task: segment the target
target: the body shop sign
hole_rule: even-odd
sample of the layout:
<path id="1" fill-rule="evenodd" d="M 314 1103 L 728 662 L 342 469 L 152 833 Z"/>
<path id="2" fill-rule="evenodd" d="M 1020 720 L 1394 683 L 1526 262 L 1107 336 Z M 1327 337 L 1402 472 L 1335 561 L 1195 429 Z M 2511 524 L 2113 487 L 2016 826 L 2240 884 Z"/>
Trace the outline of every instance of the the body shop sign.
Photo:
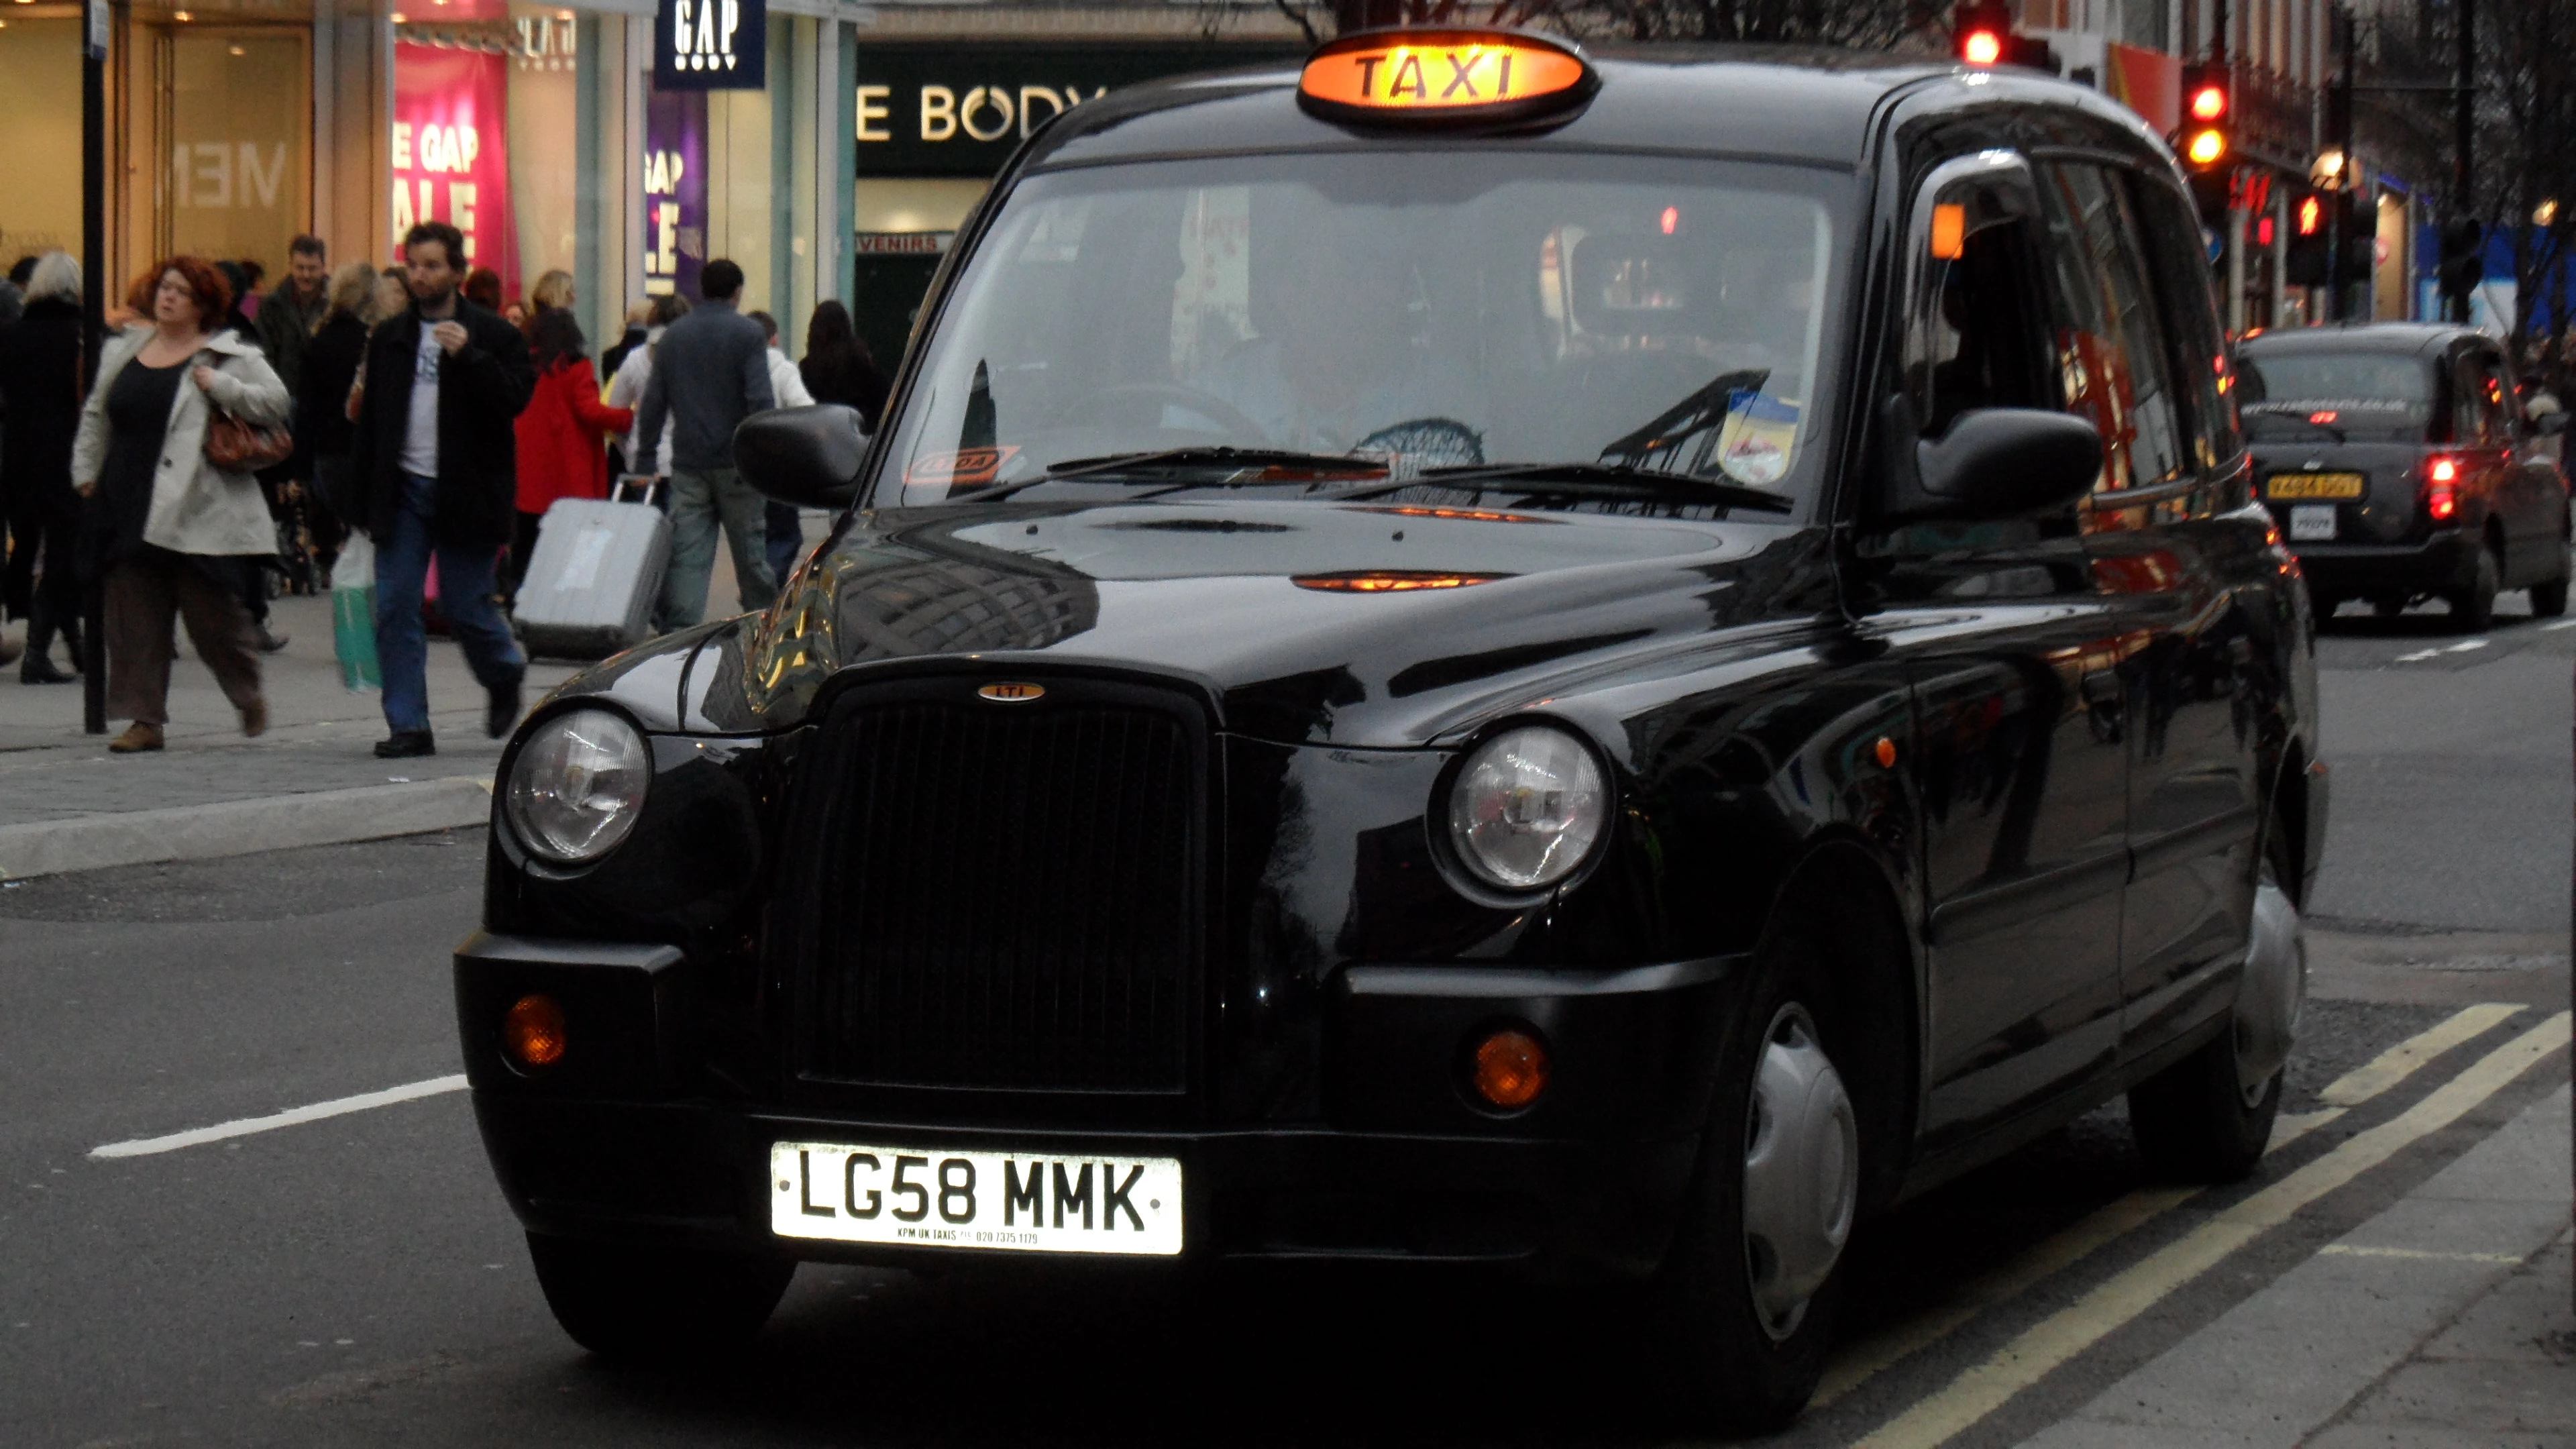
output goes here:
<path id="1" fill-rule="evenodd" d="M 1267 62 L 1294 62 L 1303 52 L 1270 47 L 1215 43 L 1150 45 L 864 46 L 859 50 L 854 101 L 859 176 L 993 175 L 1016 146 L 1055 115 L 1123 86 L 1167 76 Z"/>
<path id="2" fill-rule="evenodd" d="M 508 58 L 502 54 L 401 42 L 395 48 L 395 78 L 390 156 L 392 230 L 397 243 L 416 222 L 441 221 L 456 227 L 465 236 L 465 265 L 490 267 L 501 274 L 505 297 L 519 294 L 518 259 L 512 221 L 506 151 Z"/>
<path id="3" fill-rule="evenodd" d="M 766 0 L 658 0 L 654 29 L 654 87 L 658 90 L 702 91 L 765 88 Z"/>

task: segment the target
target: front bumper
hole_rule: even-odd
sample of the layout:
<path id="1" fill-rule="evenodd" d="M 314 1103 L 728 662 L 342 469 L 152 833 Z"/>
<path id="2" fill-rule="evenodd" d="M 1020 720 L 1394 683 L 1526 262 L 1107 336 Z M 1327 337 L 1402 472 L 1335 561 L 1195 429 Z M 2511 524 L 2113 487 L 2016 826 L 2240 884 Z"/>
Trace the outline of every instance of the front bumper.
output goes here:
<path id="1" fill-rule="evenodd" d="M 2414 593 L 2466 588 L 2474 583 L 2481 537 L 2468 529 L 2448 529 L 2418 544 L 2312 544 L 2293 546 L 2312 593 L 2348 597 L 2397 592 Z"/>
<path id="2" fill-rule="evenodd" d="M 1694 1171 L 1719 1048 L 1744 972 L 1741 957 L 1585 972 L 1454 966 L 1344 968 L 1324 1000 L 1324 1121 L 1201 1122 L 1184 1127 L 1020 1125 L 953 1109 L 937 1121 L 832 1113 L 718 1095 L 692 1066 L 686 963 L 675 949 L 475 936 L 456 952 L 458 1010 L 478 1123 L 505 1196 L 530 1231 L 576 1237 L 674 1241 L 812 1260 L 907 1264 L 1032 1256 L 785 1239 L 769 1232 L 769 1149 L 777 1141 L 839 1141 L 1064 1157 L 1155 1156 L 1183 1164 L 1183 1260 L 1301 1258 L 1504 1263 L 1556 1278 L 1639 1277 L 1663 1260 Z M 1459 1070 L 1463 1040 L 1504 1020 L 1536 1027 L 1551 1047 L 1551 1084 L 1539 1103 L 1520 1115 L 1483 1114 L 1470 1105 Z M 499 1053 L 499 1020 L 513 1000 L 538 990 L 563 1002 L 570 1044 L 560 1073 L 519 1073 Z"/>

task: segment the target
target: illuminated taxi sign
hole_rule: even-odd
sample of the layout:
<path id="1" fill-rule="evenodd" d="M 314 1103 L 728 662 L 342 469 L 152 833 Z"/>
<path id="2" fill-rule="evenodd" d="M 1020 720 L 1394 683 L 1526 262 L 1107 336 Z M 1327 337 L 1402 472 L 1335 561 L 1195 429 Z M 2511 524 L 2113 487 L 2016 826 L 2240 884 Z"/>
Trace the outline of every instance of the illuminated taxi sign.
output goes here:
<path id="1" fill-rule="evenodd" d="M 1320 48 L 1307 60 L 1299 84 L 1300 102 L 1310 111 L 1333 119 L 1377 121 L 1506 120 L 1571 106 L 1591 96 L 1599 80 L 1577 49 L 1548 37 L 1501 31 L 1455 30 L 1384 30 L 1347 35 Z"/>

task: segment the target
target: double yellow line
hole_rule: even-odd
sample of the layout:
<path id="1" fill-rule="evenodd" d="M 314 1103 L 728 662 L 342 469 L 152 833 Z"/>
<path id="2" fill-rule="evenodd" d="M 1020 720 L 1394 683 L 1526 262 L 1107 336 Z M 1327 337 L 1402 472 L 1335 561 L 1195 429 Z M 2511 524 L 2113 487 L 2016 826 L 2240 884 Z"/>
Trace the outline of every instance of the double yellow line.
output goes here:
<path id="1" fill-rule="evenodd" d="M 2357 1134 L 2105 1281 L 1865 1437 L 1854 1449 L 1937 1449 L 2260 1235 L 2409 1146 L 2460 1119 L 2570 1040 L 2570 1014 L 2562 1012 L 2492 1051 L 2393 1119 Z M 1879 1372 L 2200 1193 L 2198 1189 L 2149 1189 L 2110 1203 L 2001 1269 L 1974 1280 L 1951 1302 L 1856 1342 L 1838 1354 L 1815 1398 L 1819 1407 L 1850 1392 Z M 2489 1004 L 2469 1007 L 2348 1074 L 2320 1093 L 2325 1109 L 2281 1121 L 2275 1147 L 2395 1087 L 2440 1055 L 2502 1023 L 2522 1008 Z"/>

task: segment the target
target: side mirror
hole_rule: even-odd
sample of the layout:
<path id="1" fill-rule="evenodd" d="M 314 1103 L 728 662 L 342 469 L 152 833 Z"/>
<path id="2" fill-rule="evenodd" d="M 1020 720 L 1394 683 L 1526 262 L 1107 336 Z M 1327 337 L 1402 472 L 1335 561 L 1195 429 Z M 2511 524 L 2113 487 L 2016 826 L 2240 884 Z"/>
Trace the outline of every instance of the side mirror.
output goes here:
<path id="1" fill-rule="evenodd" d="M 2099 478 L 2104 462 L 2104 446 L 2098 430 L 2087 420 L 2068 413 L 2036 409 L 1989 408 L 1959 414 L 1943 437 L 1914 443 L 1910 478 L 1899 477 L 1888 511 L 1896 520 L 1992 520 L 2023 516 L 2068 504 L 2087 493 Z"/>
<path id="2" fill-rule="evenodd" d="M 820 404 L 805 407 L 774 409 L 748 417 L 737 427 L 732 441 L 735 464 L 745 480 L 767 497 L 799 506 L 836 509 L 846 505 L 857 492 L 866 443 L 858 410 L 841 404 Z"/>

